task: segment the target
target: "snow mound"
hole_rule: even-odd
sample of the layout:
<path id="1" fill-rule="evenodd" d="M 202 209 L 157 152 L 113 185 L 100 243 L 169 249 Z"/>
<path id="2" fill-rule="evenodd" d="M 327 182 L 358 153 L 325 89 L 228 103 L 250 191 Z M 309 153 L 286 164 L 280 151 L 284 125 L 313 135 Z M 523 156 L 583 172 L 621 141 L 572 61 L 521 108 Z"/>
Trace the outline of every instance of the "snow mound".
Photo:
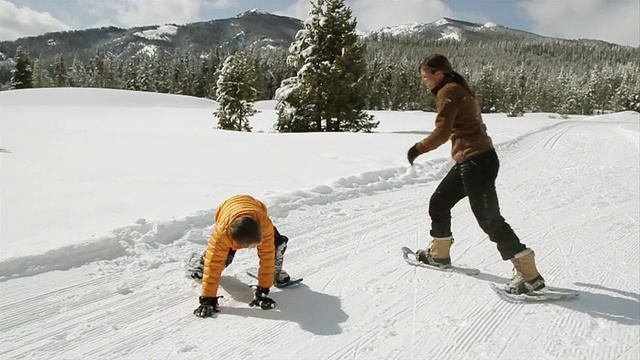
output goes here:
<path id="1" fill-rule="evenodd" d="M 151 40 L 170 41 L 170 36 L 176 35 L 178 27 L 174 25 L 170 25 L 165 25 L 156 27 L 158 28 L 146 30 L 134 33 L 133 35 Z"/>
<path id="2" fill-rule="evenodd" d="M 23 89 L 0 92 L 0 105 L 23 106 L 68 106 L 91 107 L 159 107 L 202 108 L 217 107 L 217 103 L 208 99 L 178 95 L 110 89 L 90 88 L 38 88 L 36 89 Z"/>

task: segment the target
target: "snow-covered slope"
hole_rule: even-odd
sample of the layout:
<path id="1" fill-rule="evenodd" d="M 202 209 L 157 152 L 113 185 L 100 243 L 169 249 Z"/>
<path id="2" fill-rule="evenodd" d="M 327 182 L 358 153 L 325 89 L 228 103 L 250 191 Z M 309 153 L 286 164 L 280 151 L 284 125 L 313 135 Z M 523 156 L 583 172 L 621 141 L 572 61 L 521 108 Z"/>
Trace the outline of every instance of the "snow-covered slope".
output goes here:
<path id="1" fill-rule="evenodd" d="M 421 40 L 429 39 L 434 40 L 451 40 L 460 41 L 465 40 L 470 42 L 495 40 L 498 41 L 510 40 L 529 41 L 549 41 L 554 39 L 524 31 L 505 27 L 492 22 L 488 22 L 483 24 L 464 21 L 444 17 L 430 23 L 414 23 L 395 26 L 385 27 L 368 32 L 364 37 L 379 36 L 404 37 L 412 37 Z"/>
<path id="2" fill-rule="evenodd" d="M 401 260 L 400 247 L 428 245 L 427 200 L 450 165 L 448 146 L 420 157 L 412 169 L 405 164 L 406 149 L 432 129 L 433 113 L 374 112 L 382 127 L 374 134 L 240 134 L 213 130 L 212 105 L 205 100 L 180 97 L 145 103 L 135 92 L 106 105 L 76 106 L 68 98 L 64 106 L 40 106 L 15 94 L 10 103 L 0 92 L 0 142 L 2 167 L 1 250 L 14 255 L 0 259 L 0 357 L 134 359 L 144 358 L 389 359 L 428 358 L 483 359 L 543 358 L 556 359 L 637 359 L 640 355 L 639 217 L 640 201 L 639 113 L 551 120 L 547 114 L 531 114 L 515 119 L 501 115 L 485 116 L 502 162 L 497 185 L 503 214 L 526 244 L 535 250 L 541 272 L 551 285 L 579 291 L 578 300 L 543 304 L 512 304 L 501 301 L 488 287 L 489 282 L 506 282 L 511 269 L 478 227 L 465 200 L 454 209 L 452 260 L 482 270 L 476 278 L 409 267 Z M 247 307 L 253 282 L 243 271 L 257 262 L 255 251 L 241 250 L 221 279 L 222 311 L 214 320 L 193 317 L 200 285 L 184 277 L 183 264 L 189 253 L 202 251 L 211 232 L 213 213 L 219 200 L 234 192 L 252 193 L 266 200 L 277 227 L 290 238 L 284 269 L 306 279 L 301 287 L 271 292 L 279 307 L 271 312 Z M 75 206 L 74 215 L 87 212 L 76 225 L 108 223 L 114 231 L 88 242 L 75 227 L 64 211 Z M 256 105 L 263 111 L 253 119 L 256 129 L 266 131 L 275 118 L 271 101 Z M 239 157 L 258 171 L 250 174 L 237 170 Z M 144 216 L 157 208 L 176 217 Z M 78 188 L 82 196 L 64 193 Z M 121 204 L 117 196 L 134 197 Z M 37 192 L 50 181 L 48 192 Z M 80 90 L 76 97 L 92 97 Z M 119 203 L 115 212 L 106 205 Z M 42 92 L 56 97 L 54 89 Z M 21 209 L 23 218 L 11 214 Z M 104 166 L 88 166 L 95 160 Z M 48 228 L 37 233 L 43 222 Z"/>
<path id="3" fill-rule="evenodd" d="M 175 35 L 177 32 L 178 27 L 175 25 L 166 24 L 161 26 L 155 26 L 154 28 L 137 32 L 136 31 L 133 35 L 143 38 L 151 40 L 157 40 L 170 41 L 171 37 Z"/>

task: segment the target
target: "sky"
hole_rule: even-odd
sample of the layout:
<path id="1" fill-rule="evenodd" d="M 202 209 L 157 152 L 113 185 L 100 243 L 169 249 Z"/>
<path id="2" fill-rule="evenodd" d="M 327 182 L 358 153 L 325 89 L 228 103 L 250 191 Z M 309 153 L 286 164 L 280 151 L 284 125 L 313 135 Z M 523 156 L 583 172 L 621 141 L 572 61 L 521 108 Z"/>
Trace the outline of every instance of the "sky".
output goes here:
<path id="1" fill-rule="evenodd" d="M 542 35 L 570 39 L 584 38 L 595 39 L 636 47 L 640 45 L 640 1 L 636 0 L 346 0 L 359 24 L 358 30 L 368 31 L 384 27 L 419 22 L 428 23 L 445 16 L 460 20 L 483 23 L 492 22 L 511 28 L 533 32 Z M 126 28 L 144 25 L 178 24 L 232 17 L 247 10 L 258 8 L 264 11 L 305 19 L 310 8 L 309 0 L 88 0 L 0 0 L 0 40 L 13 40 L 21 36 L 39 35 L 46 32 L 107 26 L 114 26 Z M 389 9 L 393 9 L 393 16 L 389 15 Z"/>
<path id="2" fill-rule="evenodd" d="M 513 119 L 503 114 L 482 114 L 501 162 L 496 185 L 501 212 L 523 242 L 535 251 L 537 266 L 549 285 L 579 293 L 577 300 L 546 303 L 510 304 L 496 295 L 488 285 L 507 282 L 513 271 L 475 221 L 466 198 L 453 208 L 451 261 L 457 266 L 479 269 L 480 275 L 470 276 L 408 266 L 402 259 L 400 247 L 423 248 L 429 245 L 428 199 L 452 166 L 450 142 L 417 158 L 413 167 L 407 163 L 406 150 L 433 130 L 435 113 L 418 111 L 370 111 L 381 124 L 373 133 L 271 133 L 276 118 L 275 101 L 256 102 L 259 112 L 250 118 L 254 133 L 215 130 L 216 101 L 186 96 L 92 88 L 50 88 L 2 91 L 0 99 L 0 359 L 290 359 L 424 359 L 512 359 L 526 347 L 527 359 L 640 359 L 640 309 L 640 225 L 640 113 L 630 111 L 592 117 L 572 115 L 565 120 L 547 113 L 529 113 Z M 283 267 L 292 276 L 305 278 L 299 287 L 269 292 L 279 306 L 269 311 L 249 307 L 254 281 L 244 271 L 259 264 L 255 250 L 239 250 L 220 280 L 220 312 L 213 320 L 194 317 L 202 285 L 185 276 L 185 264 L 192 253 L 202 254 L 213 229 L 215 208 L 224 200 L 233 194 L 251 194 L 264 202 L 278 230 L 290 238 Z"/>

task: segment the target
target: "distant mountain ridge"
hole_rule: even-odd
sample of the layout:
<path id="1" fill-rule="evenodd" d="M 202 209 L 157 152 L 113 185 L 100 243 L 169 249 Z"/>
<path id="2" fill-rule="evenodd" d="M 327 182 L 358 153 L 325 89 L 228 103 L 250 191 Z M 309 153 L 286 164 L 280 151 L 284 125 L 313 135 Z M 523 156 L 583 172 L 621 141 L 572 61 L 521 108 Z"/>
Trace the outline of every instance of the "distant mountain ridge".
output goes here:
<path id="1" fill-rule="evenodd" d="M 0 60 L 3 54 L 11 58 L 19 45 L 25 48 L 32 57 L 42 56 L 45 61 L 51 61 L 59 52 L 67 59 L 71 59 L 75 53 L 84 61 L 99 49 L 103 49 L 119 56 L 132 56 L 140 52 L 150 53 L 160 50 L 171 52 L 179 51 L 200 52 L 218 51 L 224 53 L 247 47 L 258 48 L 288 48 L 302 24 L 302 20 L 267 13 L 254 9 L 230 18 L 191 23 L 183 25 L 172 24 L 154 25 L 125 29 L 111 26 L 91 29 L 48 33 L 43 35 L 21 38 L 14 41 L 0 41 Z"/>
<path id="2" fill-rule="evenodd" d="M 18 46 L 25 48 L 32 57 L 42 56 L 44 62 L 51 62 L 58 52 L 68 60 L 77 55 L 81 60 L 85 60 L 94 54 L 97 49 L 103 49 L 119 57 L 126 57 L 141 53 L 154 53 L 160 50 L 169 52 L 182 51 L 196 53 L 215 51 L 222 54 L 240 49 L 267 49 L 274 48 L 287 49 L 303 25 L 302 20 L 252 9 L 230 18 L 190 23 L 182 25 L 170 24 L 145 26 L 126 29 L 111 26 L 91 29 L 48 33 L 43 35 L 23 38 L 13 41 L 0 41 L 0 61 L 13 57 Z M 595 40 L 565 40 L 538 35 L 530 32 L 509 28 L 490 22 L 484 24 L 469 22 L 445 17 L 430 23 L 416 23 L 382 28 L 365 33 L 358 32 L 363 38 L 374 40 L 382 38 L 389 40 L 397 38 L 427 40 L 447 40 L 471 42 L 505 41 L 543 42 L 556 41 L 576 42 L 574 41 L 595 42 Z"/>
<path id="3" fill-rule="evenodd" d="M 505 27 L 492 22 L 488 22 L 483 24 L 464 21 L 444 17 L 430 23 L 415 23 L 381 28 L 367 33 L 367 37 L 383 36 L 400 37 L 418 37 L 427 38 L 433 40 L 447 40 L 470 41 L 474 42 L 481 41 L 502 41 L 506 40 L 531 41 L 559 41 L 560 39 L 547 37 L 529 32 Z"/>

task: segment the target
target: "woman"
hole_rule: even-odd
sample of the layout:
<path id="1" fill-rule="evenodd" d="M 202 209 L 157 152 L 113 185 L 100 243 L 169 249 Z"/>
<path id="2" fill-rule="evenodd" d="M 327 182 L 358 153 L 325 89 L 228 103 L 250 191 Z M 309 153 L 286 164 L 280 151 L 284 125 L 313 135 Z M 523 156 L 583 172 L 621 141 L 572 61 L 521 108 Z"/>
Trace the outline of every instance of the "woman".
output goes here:
<path id="1" fill-rule="evenodd" d="M 429 57 L 420 64 L 419 69 L 422 81 L 436 97 L 437 116 L 435 122 L 435 128 L 430 135 L 410 148 L 408 152 L 408 159 L 411 166 L 417 156 L 436 149 L 450 139 L 452 144 L 452 156 L 456 163 L 440 183 L 430 199 L 429 212 L 432 223 L 430 233 L 433 239 L 429 248 L 417 251 L 416 255 L 419 261 L 438 267 L 451 267 L 451 262 L 449 253 L 453 240 L 451 229 L 451 210 L 459 200 L 468 196 L 473 213 L 482 229 L 497 246 L 503 260 L 511 260 L 514 266 L 514 275 L 507 287 L 508 291 L 516 294 L 527 293 L 544 288 L 545 284 L 535 265 L 534 252 L 523 244 L 500 213 L 495 183 L 499 167 L 499 160 L 481 116 L 479 104 L 464 78 L 455 72 L 445 56 L 437 54 Z"/>

